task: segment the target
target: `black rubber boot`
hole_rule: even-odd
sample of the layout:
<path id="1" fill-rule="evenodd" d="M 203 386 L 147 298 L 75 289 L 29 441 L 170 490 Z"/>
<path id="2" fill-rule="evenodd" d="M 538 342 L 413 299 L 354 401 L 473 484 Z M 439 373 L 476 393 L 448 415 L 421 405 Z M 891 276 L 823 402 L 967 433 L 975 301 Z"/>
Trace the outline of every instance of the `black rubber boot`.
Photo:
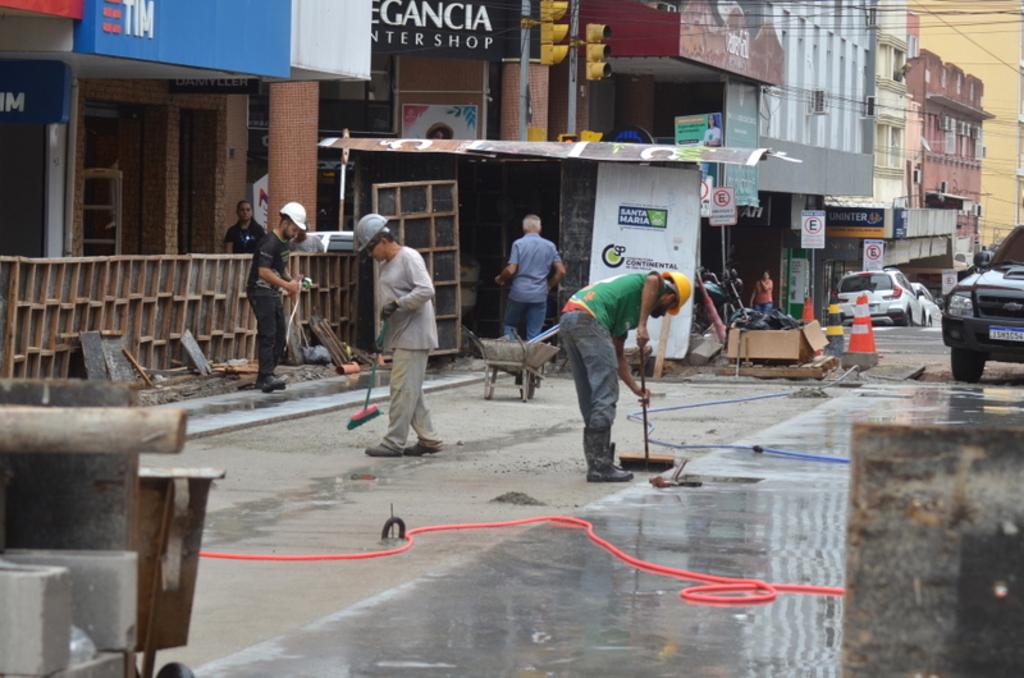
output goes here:
<path id="1" fill-rule="evenodd" d="M 588 467 L 587 482 L 626 482 L 633 479 L 633 474 L 615 466 L 613 462 L 613 447 L 610 441 L 610 429 L 599 429 L 585 428 L 584 435 L 584 452 Z"/>

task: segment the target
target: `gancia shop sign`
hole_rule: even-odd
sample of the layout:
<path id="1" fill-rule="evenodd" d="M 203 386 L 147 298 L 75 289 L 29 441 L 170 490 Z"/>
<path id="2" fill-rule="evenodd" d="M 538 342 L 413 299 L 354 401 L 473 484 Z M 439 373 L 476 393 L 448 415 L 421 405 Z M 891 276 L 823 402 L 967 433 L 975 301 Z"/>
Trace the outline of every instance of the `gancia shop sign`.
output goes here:
<path id="1" fill-rule="evenodd" d="M 518 40 L 519 30 L 511 31 L 510 17 L 513 3 L 484 0 L 465 2 L 442 0 L 373 0 L 371 27 L 372 49 L 374 53 L 482 60 L 499 60 L 506 56 L 510 35 Z"/>

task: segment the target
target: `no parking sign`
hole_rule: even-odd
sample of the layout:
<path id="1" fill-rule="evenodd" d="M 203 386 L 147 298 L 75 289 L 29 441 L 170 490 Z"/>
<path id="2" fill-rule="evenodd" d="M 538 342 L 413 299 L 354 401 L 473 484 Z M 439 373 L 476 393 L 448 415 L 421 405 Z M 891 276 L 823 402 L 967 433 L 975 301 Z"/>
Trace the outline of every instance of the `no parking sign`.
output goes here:
<path id="1" fill-rule="evenodd" d="M 808 210 L 802 211 L 801 232 L 801 247 L 804 249 L 823 249 L 825 246 L 825 211 L 821 210 Z"/>
<path id="2" fill-rule="evenodd" d="M 864 239 L 863 266 L 863 270 L 875 270 L 883 268 L 884 252 L 884 240 L 874 240 Z"/>

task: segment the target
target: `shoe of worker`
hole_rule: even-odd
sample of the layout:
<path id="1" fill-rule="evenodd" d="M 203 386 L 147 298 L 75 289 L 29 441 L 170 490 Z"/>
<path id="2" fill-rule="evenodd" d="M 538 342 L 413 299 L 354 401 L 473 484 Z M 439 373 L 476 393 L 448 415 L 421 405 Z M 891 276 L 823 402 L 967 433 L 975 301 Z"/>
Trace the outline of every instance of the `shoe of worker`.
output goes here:
<path id="1" fill-rule="evenodd" d="M 382 444 L 371 447 L 365 449 L 365 454 L 372 457 L 400 457 L 404 454 L 402 450 L 388 447 Z"/>
<path id="2" fill-rule="evenodd" d="M 276 390 L 284 390 L 286 387 L 286 383 L 282 380 L 273 376 L 263 378 L 259 378 L 256 383 L 256 387 L 266 393 L 270 393 Z"/>
<path id="3" fill-rule="evenodd" d="M 443 449 L 442 445 L 433 446 L 425 444 L 421 442 L 419 442 L 403 450 L 404 456 L 413 456 L 417 457 L 429 454 L 435 454 Z"/>
<path id="4" fill-rule="evenodd" d="M 587 482 L 626 482 L 633 479 L 633 474 L 614 465 L 614 445 L 610 442 L 611 434 L 610 429 L 599 429 L 586 427 L 584 431 L 584 452 L 588 470 L 586 477 Z"/>

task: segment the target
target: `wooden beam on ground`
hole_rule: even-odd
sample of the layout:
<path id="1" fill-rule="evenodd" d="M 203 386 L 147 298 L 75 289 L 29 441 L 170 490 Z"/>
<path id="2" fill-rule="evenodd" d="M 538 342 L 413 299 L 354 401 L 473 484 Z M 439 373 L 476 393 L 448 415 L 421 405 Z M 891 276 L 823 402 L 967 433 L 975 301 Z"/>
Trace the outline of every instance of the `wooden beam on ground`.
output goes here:
<path id="1" fill-rule="evenodd" d="M 148 388 L 154 388 L 154 385 L 143 367 L 138 362 L 134 356 L 129 351 L 126 347 L 122 347 L 122 351 L 129 361 L 136 369 Z"/>
<path id="2" fill-rule="evenodd" d="M 182 335 L 181 340 L 181 344 L 187 355 L 200 374 L 205 375 L 211 374 L 212 370 L 209 362 L 196 341 L 190 330 L 186 329 Z"/>
<path id="3" fill-rule="evenodd" d="M 760 378 L 818 379 L 823 379 L 827 373 L 837 368 L 839 363 L 835 357 L 829 356 L 818 356 L 813 361 L 800 365 L 782 366 L 750 365 L 737 367 L 732 365 L 724 367 L 719 373 L 720 376 L 738 376 Z"/>

